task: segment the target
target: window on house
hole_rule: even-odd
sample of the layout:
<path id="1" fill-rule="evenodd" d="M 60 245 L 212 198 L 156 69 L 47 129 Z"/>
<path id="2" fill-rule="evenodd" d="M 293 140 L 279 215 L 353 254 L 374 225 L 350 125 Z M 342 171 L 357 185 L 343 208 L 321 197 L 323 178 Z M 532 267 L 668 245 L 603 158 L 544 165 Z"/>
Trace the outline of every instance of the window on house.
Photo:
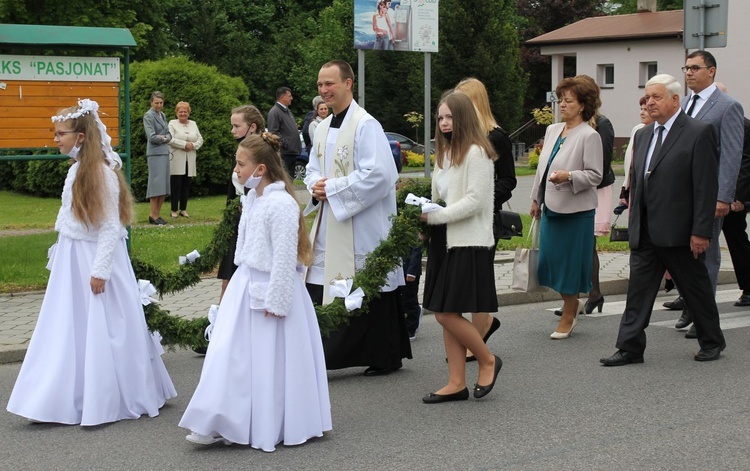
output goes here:
<path id="1" fill-rule="evenodd" d="M 639 86 L 644 88 L 647 81 L 657 74 L 658 66 L 657 62 L 641 62 L 639 69 Z"/>
<path id="2" fill-rule="evenodd" d="M 614 64 L 599 64 L 597 68 L 597 80 L 600 87 L 605 88 L 614 88 Z"/>

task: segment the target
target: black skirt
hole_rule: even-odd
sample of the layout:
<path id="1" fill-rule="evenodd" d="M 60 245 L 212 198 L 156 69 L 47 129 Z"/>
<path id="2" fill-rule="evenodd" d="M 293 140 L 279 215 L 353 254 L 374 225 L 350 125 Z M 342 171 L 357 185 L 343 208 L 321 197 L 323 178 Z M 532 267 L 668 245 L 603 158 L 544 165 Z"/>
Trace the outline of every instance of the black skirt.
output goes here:
<path id="1" fill-rule="evenodd" d="M 494 251 L 492 247 L 455 247 L 447 250 L 446 225 L 431 226 L 425 278 L 425 283 L 423 303 L 424 307 L 432 312 L 447 313 L 497 312 L 498 308 L 494 271 Z"/>

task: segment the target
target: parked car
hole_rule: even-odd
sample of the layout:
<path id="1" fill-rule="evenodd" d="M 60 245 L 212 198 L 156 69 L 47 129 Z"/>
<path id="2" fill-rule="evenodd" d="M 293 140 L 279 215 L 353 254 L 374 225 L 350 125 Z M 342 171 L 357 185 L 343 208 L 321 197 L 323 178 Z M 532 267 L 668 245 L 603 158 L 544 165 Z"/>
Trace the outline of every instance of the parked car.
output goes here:
<path id="1" fill-rule="evenodd" d="M 301 152 L 297 157 L 294 169 L 294 180 L 304 180 L 306 173 L 306 166 L 309 160 L 309 156 L 304 144 L 301 132 L 300 134 L 300 139 L 302 143 Z M 402 151 L 400 143 L 396 140 L 388 136 L 388 140 L 392 155 L 398 172 L 401 172 L 402 168 Z"/>
<path id="2" fill-rule="evenodd" d="M 401 134 L 392 132 L 386 132 L 386 134 L 389 138 L 397 141 L 400 145 L 402 151 L 412 151 L 419 154 L 424 154 L 425 146 Z"/>

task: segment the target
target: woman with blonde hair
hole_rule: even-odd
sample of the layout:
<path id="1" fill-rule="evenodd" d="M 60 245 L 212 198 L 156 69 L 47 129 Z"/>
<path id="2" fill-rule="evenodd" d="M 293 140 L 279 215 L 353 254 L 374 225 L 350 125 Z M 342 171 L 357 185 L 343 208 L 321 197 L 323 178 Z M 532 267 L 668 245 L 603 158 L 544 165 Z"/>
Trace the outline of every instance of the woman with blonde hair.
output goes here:
<path id="1" fill-rule="evenodd" d="M 189 119 L 191 108 L 188 102 L 180 101 L 175 108 L 175 112 L 178 118 L 169 122 L 169 129 L 172 139 L 169 143 L 171 149 L 170 156 L 171 218 L 180 216 L 188 218 L 189 216 L 186 210 L 191 179 L 196 176 L 196 152 L 203 144 L 203 139 L 195 121 Z"/>
<path id="2" fill-rule="evenodd" d="M 464 79 L 456 86 L 455 90 L 465 94 L 470 98 L 476 110 L 480 125 L 485 132 L 497 156 L 494 162 L 494 177 L 493 232 L 495 240 L 495 249 L 499 240 L 497 233 L 500 228 L 498 214 L 503 204 L 511 198 L 513 190 L 516 186 L 515 165 L 512 153 L 512 144 L 507 132 L 498 125 L 491 110 L 487 90 L 483 83 L 474 77 Z M 472 313 L 472 322 L 482 336 L 485 343 L 500 326 L 500 320 L 486 313 Z M 467 361 L 475 361 L 475 356 L 467 351 Z"/>

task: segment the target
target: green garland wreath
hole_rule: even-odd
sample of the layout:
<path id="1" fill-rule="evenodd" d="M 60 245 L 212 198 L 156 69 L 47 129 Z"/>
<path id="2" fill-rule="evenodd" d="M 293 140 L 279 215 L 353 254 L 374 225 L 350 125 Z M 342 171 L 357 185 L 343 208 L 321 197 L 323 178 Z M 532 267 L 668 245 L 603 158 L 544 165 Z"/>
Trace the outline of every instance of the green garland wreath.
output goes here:
<path id="1" fill-rule="evenodd" d="M 415 206 L 407 206 L 403 202 L 408 193 L 430 197 L 430 182 L 406 180 L 400 183 L 396 198 L 399 203 L 398 213 L 392 217 L 392 226 L 387 237 L 367 256 L 364 267 L 354 276 L 352 290 L 361 287 L 367 299 L 379 296 L 379 289 L 385 284 L 387 275 L 402 262 L 402 258 L 408 256 L 412 247 L 419 244 L 418 235 L 420 231 L 420 209 Z M 212 240 L 206 248 L 200 251 L 201 256 L 193 263 L 182 265 L 175 271 L 169 273 L 131 256 L 131 260 L 137 279 L 148 279 L 162 296 L 182 291 L 199 283 L 201 274 L 213 271 L 227 252 L 240 215 L 238 198 L 226 206 L 222 220 L 216 229 Z M 204 332 L 209 323 L 206 317 L 187 319 L 174 315 L 153 303 L 143 307 L 149 330 L 161 333 L 163 345 L 189 347 L 205 346 Z M 367 311 L 368 302 L 358 309 L 347 311 L 343 299 L 337 298 L 329 304 L 315 307 L 321 332 L 325 336 L 349 322 L 351 318 Z"/>

